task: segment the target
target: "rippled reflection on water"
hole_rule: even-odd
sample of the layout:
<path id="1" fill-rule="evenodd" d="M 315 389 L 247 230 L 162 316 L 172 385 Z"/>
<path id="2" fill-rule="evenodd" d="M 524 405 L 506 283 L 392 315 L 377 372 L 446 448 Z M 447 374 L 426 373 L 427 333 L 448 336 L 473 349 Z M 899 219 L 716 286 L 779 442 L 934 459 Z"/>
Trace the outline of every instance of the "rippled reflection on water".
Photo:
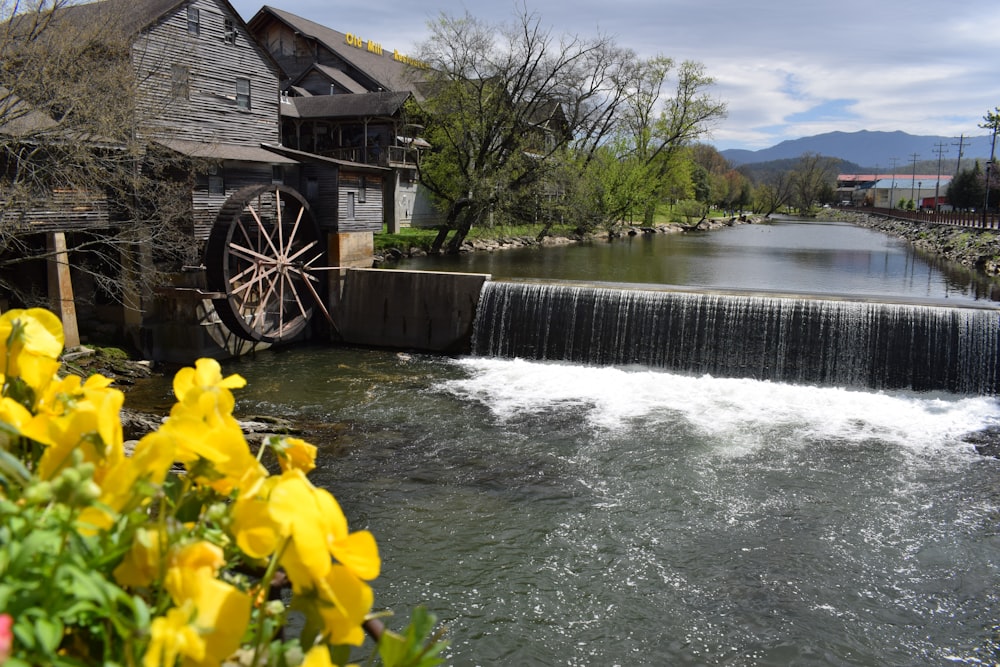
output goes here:
<path id="1" fill-rule="evenodd" d="M 676 285 L 698 288 L 731 289 L 948 300 L 956 304 L 978 300 L 1000 300 L 1000 284 L 962 266 L 922 254 L 905 242 L 880 232 L 841 222 L 783 219 L 767 224 L 743 225 L 701 233 L 638 235 L 608 243 L 602 242 L 546 248 L 535 248 L 408 259 L 388 268 L 487 273 L 498 279 L 526 278 Z"/>

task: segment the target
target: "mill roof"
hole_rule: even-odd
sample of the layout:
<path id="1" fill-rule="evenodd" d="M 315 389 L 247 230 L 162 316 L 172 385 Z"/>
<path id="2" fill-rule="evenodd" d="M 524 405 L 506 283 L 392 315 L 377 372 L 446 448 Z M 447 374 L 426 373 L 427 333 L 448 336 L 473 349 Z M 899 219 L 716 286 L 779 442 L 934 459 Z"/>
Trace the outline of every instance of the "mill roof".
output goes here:
<path id="1" fill-rule="evenodd" d="M 397 55 L 394 51 L 381 49 L 377 52 L 368 49 L 349 45 L 347 34 L 330 28 L 283 10 L 264 5 L 248 23 L 252 26 L 265 20 L 270 16 L 284 23 L 297 32 L 318 42 L 325 48 L 372 79 L 378 87 L 388 91 L 414 91 L 414 84 L 411 73 L 412 67 L 403 60 L 397 59 Z"/>
<path id="2" fill-rule="evenodd" d="M 288 104 L 281 104 L 282 115 L 301 118 L 329 118 L 390 117 L 397 115 L 402 109 L 403 105 L 410 96 L 409 92 L 384 92 L 378 93 L 323 95 L 288 98 Z"/>

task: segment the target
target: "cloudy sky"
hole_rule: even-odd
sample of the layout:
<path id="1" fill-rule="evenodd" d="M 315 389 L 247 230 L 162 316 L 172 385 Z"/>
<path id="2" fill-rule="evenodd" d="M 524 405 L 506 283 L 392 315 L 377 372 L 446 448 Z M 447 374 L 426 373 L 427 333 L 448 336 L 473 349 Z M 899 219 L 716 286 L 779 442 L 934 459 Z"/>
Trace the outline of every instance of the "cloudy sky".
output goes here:
<path id="1" fill-rule="evenodd" d="M 986 134 L 977 127 L 986 112 L 1000 105 L 1000 3 L 996 0 L 965 0 L 953 3 L 925 0 L 844 0 L 820 3 L 813 0 L 536 0 L 525 4 L 552 32 L 588 36 L 609 34 L 644 57 L 658 55 L 701 62 L 716 82 L 711 93 L 728 103 L 729 116 L 715 127 L 708 141 L 718 148 L 763 149 L 785 140 L 832 131 L 900 130 L 914 134 L 950 136 Z M 420 3 L 409 0 L 275 0 L 272 5 L 345 33 L 349 32 L 407 54 L 428 36 L 427 21 L 442 13 L 458 17 L 467 12 L 482 20 L 495 23 L 511 22 L 519 12 L 520 2 L 436 0 Z M 234 0 L 232 4 L 247 22 L 263 4 L 252 0 Z"/>

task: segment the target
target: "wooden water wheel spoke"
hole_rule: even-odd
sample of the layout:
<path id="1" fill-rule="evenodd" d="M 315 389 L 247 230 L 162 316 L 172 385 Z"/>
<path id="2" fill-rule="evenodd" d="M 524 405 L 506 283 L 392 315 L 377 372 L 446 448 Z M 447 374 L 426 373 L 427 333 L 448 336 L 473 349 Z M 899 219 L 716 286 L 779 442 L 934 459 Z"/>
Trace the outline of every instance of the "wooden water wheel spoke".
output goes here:
<path id="1" fill-rule="evenodd" d="M 318 242 L 312 242 L 299 250 L 293 254 L 288 256 L 286 261 L 290 263 L 294 261 L 304 253 L 312 249 Z M 314 259 L 310 261 L 315 261 L 316 258 L 312 258 Z"/>
<path id="2" fill-rule="evenodd" d="M 241 256 L 242 258 L 252 262 L 256 262 L 276 264 L 276 260 L 272 257 L 249 248 L 234 243 L 230 243 L 229 248 L 232 253 Z"/>
<path id="3" fill-rule="evenodd" d="M 206 264 L 210 289 L 226 296 L 214 300 L 220 319 L 237 335 L 248 340 L 275 342 L 296 336 L 305 328 L 318 306 L 329 319 L 319 288 L 324 282 L 311 272 L 319 270 L 324 255 L 320 232 L 304 199 L 292 189 L 281 185 L 261 185 L 243 189 L 233 195 L 220 212 L 210 236 L 206 251 Z"/>
<path id="4" fill-rule="evenodd" d="M 304 284 L 308 285 L 311 282 L 309 281 L 318 283 L 320 278 L 300 268 L 292 267 L 290 271 L 301 278 Z"/>
<path id="5" fill-rule="evenodd" d="M 243 271 L 229 280 L 233 293 L 239 293 L 247 289 L 255 283 L 260 272 L 261 267 L 257 264 L 251 264 L 248 268 Z M 248 281 L 245 279 L 248 274 L 252 274 L 256 276 Z"/>
<path id="6" fill-rule="evenodd" d="M 289 238 L 295 238 L 304 211 L 300 210 L 293 225 L 292 229 L 289 235 Z"/>
<path id="7" fill-rule="evenodd" d="M 285 282 L 287 282 L 292 289 L 292 293 L 294 297 L 295 302 L 298 307 L 301 316 L 306 317 L 307 315 L 307 310 L 303 304 L 300 296 L 298 290 L 294 289 L 294 285 L 289 276 L 284 276 L 283 278 Z M 309 284 L 306 280 L 304 284 Z"/>
<path id="8" fill-rule="evenodd" d="M 275 246 L 271 235 L 273 231 L 267 228 L 262 221 L 258 212 L 252 205 L 248 205 L 248 211 L 257 225 L 259 234 L 257 236 L 259 245 L 259 239 L 263 238 L 267 243 L 271 252 L 274 256 L 278 256 L 281 254 Z M 280 206 L 276 205 L 276 209 L 280 211 Z"/>
<path id="9" fill-rule="evenodd" d="M 265 280 L 269 278 L 271 272 L 258 270 L 260 269 L 255 268 L 253 277 L 249 280 L 238 284 L 234 283 L 235 286 L 231 293 L 234 295 L 245 293 L 249 295 L 253 294 L 255 289 L 260 290 Z M 244 294 L 244 306 L 249 298 Z"/>

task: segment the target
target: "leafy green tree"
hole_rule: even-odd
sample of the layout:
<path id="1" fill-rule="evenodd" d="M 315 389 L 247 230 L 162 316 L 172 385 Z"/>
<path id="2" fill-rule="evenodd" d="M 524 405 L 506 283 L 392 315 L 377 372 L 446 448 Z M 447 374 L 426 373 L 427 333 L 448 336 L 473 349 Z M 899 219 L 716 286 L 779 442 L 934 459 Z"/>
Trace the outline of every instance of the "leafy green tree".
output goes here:
<path id="1" fill-rule="evenodd" d="M 948 201 L 954 208 L 964 210 L 981 208 L 985 195 L 985 181 L 981 165 L 977 159 L 972 168 L 962 170 L 948 185 L 947 192 Z"/>
<path id="2" fill-rule="evenodd" d="M 627 94 L 624 85 L 636 56 L 603 36 L 591 39 L 574 36 L 557 36 L 542 27 L 539 18 L 525 10 L 510 25 L 491 25 L 466 14 L 458 19 L 442 14 L 431 26 L 431 37 L 420 49 L 420 60 L 429 66 L 422 74 L 426 96 L 412 105 L 411 112 L 425 127 L 425 136 L 435 148 L 420 163 L 420 177 L 446 215 L 446 221 L 434 244 L 435 249 L 441 248 L 450 232 L 455 231 L 447 246 L 456 251 L 474 225 L 487 224 L 492 216 L 518 212 L 522 217 L 524 201 L 542 201 L 545 180 L 557 177 L 571 147 L 589 156 L 614 129 L 617 110 Z"/>
<path id="3" fill-rule="evenodd" d="M 707 75 L 703 65 L 693 61 L 684 61 L 678 67 L 670 57 L 658 56 L 638 63 L 635 92 L 628 98 L 624 111 L 623 130 L 632 142 L 635 157 L 649 166 L 651 179 L 658 185 L 657 195 L 646 202 L 643 215 L 645 224 L 652 224 L 657 206 L 669 197 L 670 172 L 680 169 L 687 169 L 684 150 L 709 131 L 713 123 L 726 116 L 726 104 L 714 98 L 706 92 L 715 81 Z M 672 83 L 672 94 L 667 90 Z"/>
<path id="4" fill-rule="evenodd" d="M 641 216 L 647 201 L 655 195 L 658 186 L 650 176 L 649 166 L 630 155 L 622 156 L 620 140 L 598 149 L 585 160 L 581 157 L 570 164 L 573 173 L 567 180 L 566 202 L 571 209 L 572 219 L 577 221 L 579 230 L 585 232 L 600 228 L 612 233 L 622 222 L 632 222 L 637 215 Z"/>

